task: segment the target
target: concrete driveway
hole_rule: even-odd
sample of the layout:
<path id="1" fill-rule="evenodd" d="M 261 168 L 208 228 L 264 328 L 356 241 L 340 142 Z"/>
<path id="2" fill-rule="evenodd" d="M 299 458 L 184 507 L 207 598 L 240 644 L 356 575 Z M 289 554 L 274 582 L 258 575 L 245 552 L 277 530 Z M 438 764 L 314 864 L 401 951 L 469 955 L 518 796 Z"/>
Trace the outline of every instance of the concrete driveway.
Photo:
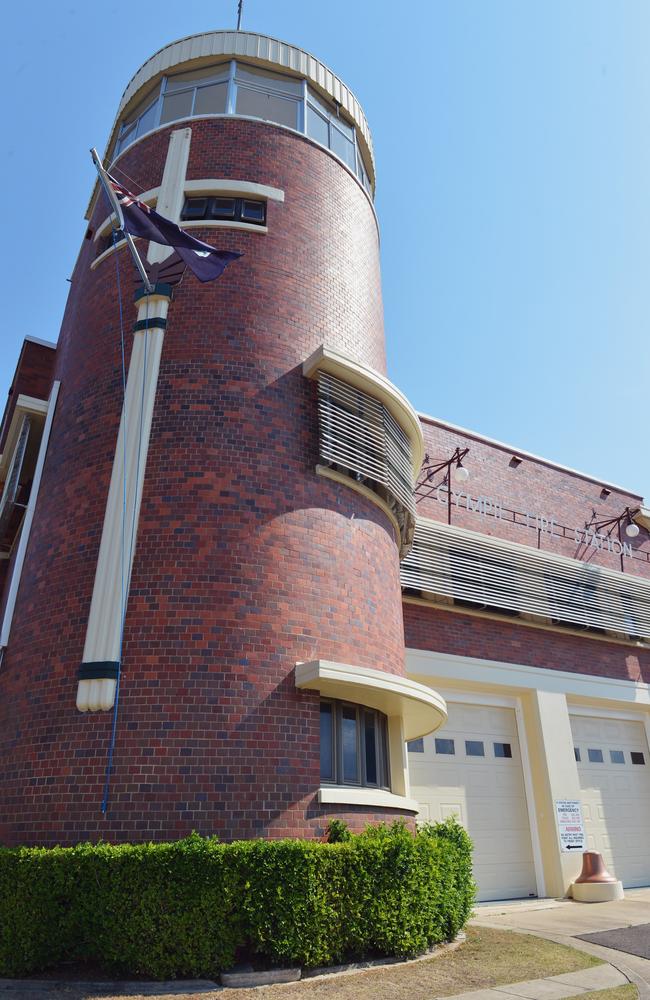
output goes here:
<path id="1" fill-rule="evenodd" d="M 471 923 L 538 935 L 594 954 L 615 966 L 637 985 L 641 1000 L 650 1000 L 650 960 L 581 940 L 579 936 L 650 923 L 650 887 L 626 890 L 625 899 L 616 902 L 592 904 L 577 903 L 571 900 L 547 900 L 478 905 Z"/>

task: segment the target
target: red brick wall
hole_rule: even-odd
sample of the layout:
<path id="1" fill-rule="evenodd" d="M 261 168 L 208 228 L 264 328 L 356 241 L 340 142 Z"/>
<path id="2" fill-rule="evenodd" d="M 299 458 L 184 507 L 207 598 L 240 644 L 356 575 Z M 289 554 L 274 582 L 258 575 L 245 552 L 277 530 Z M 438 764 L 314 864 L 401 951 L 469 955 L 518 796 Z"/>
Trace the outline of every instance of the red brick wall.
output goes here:
<path id="1" fill-rule="evenodd" d="M 405 635 L 406 647 L 411 648 L 551 669 L 650 683 L 650 650 L 636 646 L 582 637 L 577 634 L 527 627 L 508 620 L 492 619 L 405 602 L 404 607 Z"/>
<path id="2" fill-rule="evenodd" d="M 641 498 L 635 494 L 613 490 L 605 500 L 601 498 L 602 483 L 527 457 L 514 469 L 509 463 L 515 451 L 457 432 L 428 420 L 423 420 L 426 449 L 433 460 L 448 458 L 456 447 L 469 447 L 470 451 L 463 463 L 470 473 L 470 480 L 462 486 L 453 484 L 452 524 L 497 537 L 503 537 L 524 545 L 539 547 L 550 552 L 621 571 L 621 558 L 606 547 L 596 548 L 590 540 L 584 545 L 584 535 L 580 534 L 580 542 L 576 543 L 574 529 L 584 530 L 585 522 L 607 520 L 621 514 L 626 507 L 637 508 Z M 623 557 L 624 572 L 650 578 L 650 535 L 642 527 L 637 539 L 622 538 L 632 547 L 632 557 Z M 418 503 L 418 514 L 447 522 L 447 494 L 442 488 Z M 502 504 L 502 517 L 479 514 L 476 502 L 480 497 L 488 497 Z M 545 517 L 548 523 L 554 518 L 558 527 L 538 533 L 535 517 L 525 518 L 525 513 Z M 439 475 L 432 482 L 436 486 L 443 478 Z M 567 527 L 564 535 L 559 526 Z M 467 493 L 473 502 L 468 503 Z"/>
<path id="3" fill-rule="evenodd" d="M 18 396 L 22 394 L 45 400 L 49 397 L 51 386 L 56 353 L 53 348 L 26 340 L 23 344 L 14 376 L 8 393 L 8 397 L 0 428 L 0 453 L 4 446 Z"/>
<path id="4" fill-rule="evenodd" d="M 96 247 L 84 240 L 64 320 L 55 375 L 62 384 L 11 636 L 0 679 L 0 840 L 6 843 L 67 843 L 86 838 L 115 840 L 178 837 L 195 830 L 227 837 L 321 833 L 328 812 L 318 806 L 318 696 L 294 688 L 294 662 L 324 657 L 402 673 L 404 648 L 397 552 L 390 525 L 380 509 L 348 488 L 316 476 L 317 428 L 314 386 L 302 377 L 300 363 L 323 342 L 383 371 L 384 351 L 376 222 L 363 190 L 341 165 L 306 140 L 269 125 L 223 119 L 193 122 L 189 177 L 233 177 L 283 188 L 286 203 L 269 202 L 267 234 L 220 229 L 198 232 L 213 244 L 245 252 L 220 281 L 202 286 L 187 274 L 171 305 L 162 360 L 124 640 L 122 690 L 110 810 L 105 819 L 99 809 L 111 723 L 110 714 L 80 715 L 74 702 L 121 405 L 115 254 L 90 271 Z M 127 149 L 117 165 L 144 190 L 159 184 L 170 129 Z M 128 327 L 134 319 L 132 268 L 119 252 Z M 104 204 L 95 207 L 92 229 L 108 214 Z M 358 822 L 378 811 L 353 810 Z"/>

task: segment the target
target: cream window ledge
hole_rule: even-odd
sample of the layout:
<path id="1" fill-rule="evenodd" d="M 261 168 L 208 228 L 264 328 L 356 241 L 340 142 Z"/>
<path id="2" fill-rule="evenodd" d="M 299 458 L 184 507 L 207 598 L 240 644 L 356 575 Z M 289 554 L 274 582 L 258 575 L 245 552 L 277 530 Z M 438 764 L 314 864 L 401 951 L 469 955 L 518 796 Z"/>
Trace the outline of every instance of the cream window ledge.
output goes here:
<path id="1" fill-rule="evenodd" d="M 377 399 L 386 406 L 409 439 L 411 447 L 414 479 L 419 473 L 424 455 L 424 441 L 420 421 L 416 412 L 402 392 L 383 375 L 371 368 L 358 363 L 323 344 L 303 364 L 303 376 L 314 380 L 320 372 L 325 372 Z"/>
<path id="2" fill-rule="evenodd" d="M 206 196 L 237 197 L 272 200 L 282 203 L 285 199 L 284 190 L 259 183 L 229 179 L 207 178 L 195 180 L 186 180 L 183 185 L 184 197 Z M 116 222 L 115 215 L 111 214 L 102 221 L 93 237 L 94 242 L 108 235 L 112 226 Z M 249 229 L 253 231 L 266 231 L 266 227 L 241 223 L 231 223 L 226 220 L 198 220 L 199 225 L 212 224 L 216 221 L 234 228 Z M 139 194 L 138 199 L 151 207 L 156 207 L 160 189 L 156 187 Z M 197 224 L 194 220 L 183 220 L 178 224 L 184 229 Z"/>
<path id="3" fill-rule="evenodd" d="M 342 804 L 352 806 L 356 805 L 365 807 L 372 806 L 397 809 L 415 812 L 419 812 L 419 803 L 413 799 L 380 789 L 366 788 L 355 788 L 347 786 L 321 786 L 318 793 L 318 801 L 322 804 Z"/>
<path id="4" fill-rule="evenodd" d="M 402 720 L 403 739 L 409 741 L 429 734 L 439 728 L 447 719 L 446 702 L 434 689 L 407 678 L 370 668 L 322 660 L 297 663 L 295 670 L 296 688 L 316 690 L 323 696 L 351 702 L 381 711 L 388 717 L 398 717 Z"/>

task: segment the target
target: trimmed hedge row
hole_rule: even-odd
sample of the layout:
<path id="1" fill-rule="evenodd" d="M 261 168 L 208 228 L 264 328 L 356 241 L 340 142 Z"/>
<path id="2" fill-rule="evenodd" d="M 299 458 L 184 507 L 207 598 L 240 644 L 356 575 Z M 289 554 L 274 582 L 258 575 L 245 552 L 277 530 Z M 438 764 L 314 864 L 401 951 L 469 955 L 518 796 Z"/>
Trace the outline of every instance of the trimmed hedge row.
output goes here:
<path id="1" fill-rule="evenodd" d="M 453 938 L 468 918 L 474 897 L 469 837 L 454 821 L 425 828 L 414 837 L 400 824 L 370 828 L 363 834 L 335 843 L 293 840 L 222 843 L 194 834 L 181 842 L 134 845 L 83 844 L 72 848 L 0 849 L 0 976 L 19 976 L 74 963 L 92 963 L 113 974 L 158 978 L 214 976 L 244 958 L 272 965 L 319 966 L 376 955 L 414 956 L 435 943 Z"/>

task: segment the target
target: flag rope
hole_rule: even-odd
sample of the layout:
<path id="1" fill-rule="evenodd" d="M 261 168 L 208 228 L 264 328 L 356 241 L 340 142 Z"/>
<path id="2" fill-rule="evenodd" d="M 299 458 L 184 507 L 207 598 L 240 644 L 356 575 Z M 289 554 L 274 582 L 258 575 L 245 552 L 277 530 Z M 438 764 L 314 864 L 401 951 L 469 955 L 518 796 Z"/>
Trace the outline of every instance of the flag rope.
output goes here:
<path id="1" fill-rule="evenodd" d="M 112 724 L 101 809 L 103 816 L 107 813 L 117 731 L 123 644 L 127 601 L 126 584 L 126 531 L 127 509 L 126 452 L 127 411 L 124 316 L 118 254 L 114 254 L 115 260 L 119 310 L 121 365 L 123 405 L 123 426 L 122 443 L 123 481 L 121 543 L 121 621 L 116 684 Z M 137 489 L 141 458 L 147 363 L 149 310 L 149 296 L 146 295 L 142 385 L 140 404 L 140 413 L 135 481 L 136 486 L 129 544 L 129 566 L 132 559 L 136 525 Z M 113 226 L 112 237 L 114 250 L 118 239 L 120 230 Z"/>

